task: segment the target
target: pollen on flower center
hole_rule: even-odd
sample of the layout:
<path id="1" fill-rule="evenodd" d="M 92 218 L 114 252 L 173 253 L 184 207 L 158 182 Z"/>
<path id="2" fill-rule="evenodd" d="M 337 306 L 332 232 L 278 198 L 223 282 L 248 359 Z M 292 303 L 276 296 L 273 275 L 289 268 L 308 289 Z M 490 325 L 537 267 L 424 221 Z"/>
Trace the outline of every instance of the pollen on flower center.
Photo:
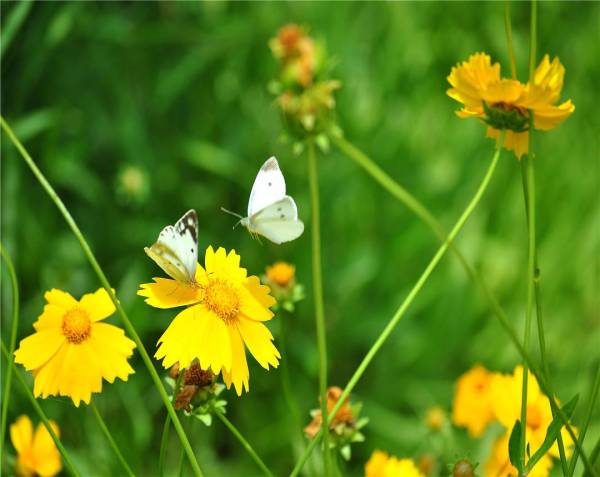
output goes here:
<path id="1" fill-rule="evenodd" d="M 91 320 L 86 310 L 76 307 L 68 311 L 63 317 L 62 330 L 64 335 L 68 341 L 74 344 L 79 344 L 89 337 L 91 330 Z"/>
<path id="2" fill-rule="evenodd" d="M 204 289 L 204 302 L 207 307 L 225 321 L 228 322 L 236 318 L 239 312 L 240 302 L 238 293 L 234 286 L 222 279 L 212 279 Z"/>

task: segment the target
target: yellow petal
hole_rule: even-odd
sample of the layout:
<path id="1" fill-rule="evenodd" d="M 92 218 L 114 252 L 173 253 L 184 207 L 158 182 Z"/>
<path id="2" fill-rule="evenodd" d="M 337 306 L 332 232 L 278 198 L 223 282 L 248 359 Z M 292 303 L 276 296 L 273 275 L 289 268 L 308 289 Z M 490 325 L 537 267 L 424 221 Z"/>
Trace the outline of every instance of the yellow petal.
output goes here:
<path id="1" fill-rule="evenodd" d="M 561 124 L 565 120 L 575 111 L 575 107 L 570 99 L 558 106 L 550 106 L 539 108 L 534 110 L 534 128 L 541 130 L 549 130 L 554 128 Z"/>
<path id="2" fill-rule="evenodd" d="M 81 307 L 85 309 L 88 313 L 92 322 L 100 321 L 112 315 L 115 311 L 115 306 L 108 293 L 104 288 L 102 288 L 93 293 L 83 295 L 79 303 Z"/>
<path id="3" fill-rule="evenodd" d="M 10 426 L 10 433 L 11 441 L 15 449 L 19 454 L 27 452 L 32 447 L 33 433 L 33 428 L 32 423 L 28 416 L 22 415 L 17 418 L 15 423 Z"/>
<path id="4" fill-rule="evenodd" d="M 504 146 L 505 149 L 513 151 L 518 159 L 528 152 L 528 131 L 519 133 L 508 130 L 505 135 Z M 496 138 L 497 145 L 501 132 L 488 126 L 487 133 L 488 137 Z"/>
<path id="5" fill-rule="evenodd" d="M 245 286 L 248 290 L 264 307 L 268 308 L 276 304 L 276 300 L 270 294 L 270 287 L 266 285 L 262 285 L 258 277 L 254 276 L 249 276 L 245 282 Z"/>
<path id="6" fill-rule="evenodd" d="M 43 423 L 39 423 L 37 427 L 34 438 L 32 451 L 36 458 L 36 473 L 41 476 L 52 476 L 58 473 L 61 469 L 61 464 L 60 455 L 52 438 L 49 432 Z M 58 438 L 60 434 L 58 426 L 54 421 L 50 421 L 50 426 Z"/>
<path id="7" fill-rule="evenodd" d="M 39 331 L 50 328 L 60 328 L 62 325 L 64 315 L 66 311 L 65 309 L 59 306 L 52 304 L 45 304 L 43 312 L 38 319 L 33 325 L 35 330 Z"/>
<path id="8" fill-rule="evenodd" d="M 50 291 L 46 292 L 44 296 L 46 300 L 49 304 L 54 304 L 66 310 L 78 305 L 78 303 L 70 294 L 65 292 L 58 289 L 51 289 Z"/>
<path id="9" fill-rule="evenodd" d="M 15 362 L 24 365 L 25 369 L 32 370 L 40 367 L 50 360 L 60 347 L 66 340 L 60 328 L 48 328 L 34 333 L 21 341 L 19 347 L 15 352 Z"/>
<path id="10" fill-rule="evenodd" d="M 280 355 L 272 342 L 273 336 L 265 325 L 261 323 L 241 317 L 237 322 L 238 329 L 246 345 L 251 353 L 263 368 L 269 369 L 269 365 L 276 367 L 278 366 L 278 359 Z"/>
<path id="11" fill-rule="evenodd" d="M 68 344 L 59 371 L 57 378 L 58 384 L 58 391 L 61 396 L 67 396 L 71 398 L 75 406 L 78 407 L 81 401 L 89 404 L 92 392 L 101 392 L 101 377 L 95 364 L 95 360 L 87 343 L 87 341 L 78 345 Z"/>
<path id="12" fill-rule="evenodd" d="M 113 382 L 117 376 L 124 381 L 127 381 L 128 375 L 133 373 L 134 371 L 129 364 L 127 359 L 131 356 L 136 345 L 132 340 L 126 337 L 122 329 L 112 325 L 104 323 L 97 323 L 92 326 L 90 338 L 87 343 L 96 362 L 96 366 L 100 375 L 109 382 Z"/>
<path id="13" fill-rule="evenodd" d="M 232 356 L 232 361 L 231 372 L 227 372 L 224 368 L 222 371 L 224 381 L 228 389 L 230 388 L 232 383 L 233 383 L 238 396 L 240 396 L 245 388 L 247 393 L 249 390 L 249 373 L 244 345 L 238 329 L 235 327 L 228 327 L 228 332 L 231 340 Z"/>
<path id="14" fill-rule="evenodd" d="M 212 312 L 205 308 L 202 312 L 206 317 L 207 321 L 199 345 L 199 358 L 202 369 L 212 368 L 214 373 L 218 374 L 222 368 L 229 370 L 231 369 L 232 356 L 231 343 L 227 329 L 228 327 L 222 319 Z"/>
<path id="15" fill-rule="evenodd" d="M 153 278 L 155 283 L 150 283 L 142 284 L 140 289 L 137 294 L 146 298 L 146 303 L 157 308 L 170 308 L 188 305 L 196 303 L 201 299 L 201 290 L 198 286 L 186 284 L 175 280 L 163 278 Z"/>
<path id="16" fill-rule="evenodd" d="M 240 312 L 248 318 L 259 321 L 268 321 L 275 315 L 267 308 L 258 301 L 257 297 L 250 292 L 247 287 L 242 287 L 239 289 L 240 305 Z M 265 300 L 263 296 L 263 300 Z"/>
<path id="17" fill-rule="evenodd" d="M 52 395 L 59 395 L 59 378 L 62 372 L 62 367 L 68 348 L 68 344 L 65 342 L 63 346 L 59 349 L 52 359 L 47 362 L 44 366 L 34 371 L 34 396 L 45 398 Z"/>

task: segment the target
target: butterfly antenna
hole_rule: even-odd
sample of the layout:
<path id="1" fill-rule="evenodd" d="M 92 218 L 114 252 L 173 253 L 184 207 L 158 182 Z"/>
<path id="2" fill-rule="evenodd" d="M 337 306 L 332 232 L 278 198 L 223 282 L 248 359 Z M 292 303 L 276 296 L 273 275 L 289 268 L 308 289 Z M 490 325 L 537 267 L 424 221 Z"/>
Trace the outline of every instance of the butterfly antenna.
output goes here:
<path id="1" fill-rule="evenodd" d="M 239 214 L 229 210 L 223 207 L 221 207 L 221 211 L 225 212 L 229 214 L 239 218 L 240 220 L 244 218 Z"/>

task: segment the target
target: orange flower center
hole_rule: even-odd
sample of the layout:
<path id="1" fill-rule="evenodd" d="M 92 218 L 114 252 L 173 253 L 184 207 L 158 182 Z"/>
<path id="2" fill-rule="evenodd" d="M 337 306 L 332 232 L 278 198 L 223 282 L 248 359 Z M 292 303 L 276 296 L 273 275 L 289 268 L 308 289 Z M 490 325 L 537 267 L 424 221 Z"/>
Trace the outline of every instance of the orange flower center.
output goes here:
<path id="1" fill-rule="evenodd" d="M 236 318 L 239 313 L 240 301 L 236 288 L 227 281 L 220 279 L 213 279 L 204 287 L 204 302 L 208 309 L 212 311 L 225 321 L 230 322 Z"/>
<path id="2" fill-rule="evenodd" d="M 91 328 L 91 321 L 89 315 L 86 310 L 76 307 L 69 310 L 63 317 L 62 330 L 64 335 L 70 343 L 78 344 L 86 340 L 90 336 Z"/>
<path id="3" fill-rule="evenodd" d="M 535 430 L 539 429 L 542 424 L 542 416 L 540 411 L 537 406 L 529 405 L 527 408 L 527 425 L 530 429 Z"/>
<path id="4" fill-rule="evenodd" d="M 266 272 L 268 280 L 282 287 L 286 286 L 294 279 L 295 271 L 295 267 L 287 263 L 283 262 L 277 262 L 272 266 L 267 268 Z"/>

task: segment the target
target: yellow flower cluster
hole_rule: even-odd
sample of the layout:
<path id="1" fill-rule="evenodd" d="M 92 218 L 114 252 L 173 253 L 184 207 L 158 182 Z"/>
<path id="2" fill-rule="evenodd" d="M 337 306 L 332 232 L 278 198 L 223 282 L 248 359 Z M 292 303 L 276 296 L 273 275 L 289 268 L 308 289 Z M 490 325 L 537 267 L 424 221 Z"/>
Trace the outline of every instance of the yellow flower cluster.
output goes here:
<path id="1" fill-rule="evenodd" d="M 12 444 L 17 452 L 16 472 L 17 476 L 28 477 L 36 475 L 42 477 L 52 477 L 60 472 L 62 468 L 61 458 L 57 448 L 50 434 L 46 428 L 42 423 L 38 424 L 34 434 L 32 422 L 28 416 L 22 415 L 17 418 L 15 423 L 10 426 L 10 436 Z M 50 420 L 50 425 L 55 434 L 59 436 L 59 426 L 54 422 Z"/>
<path id="2" fill-rule="evenodd" d="M 506 129 L 505 148 L 514 151 L 518 159 L 528 152 L 528 141 L 529 113 L 533 113 L 533 124 L 536 129 L 547 130 L 555 128 L 574 112 L 575 108 L 570 99 L 556 106 L 563 86 L 565 69 L 557 57 L 550 62 L 549 56 L 545 55 L 529 83 L 523 84 L 516 80 L 501 78 L 499 63 L 492 64 L 490 56 L 484 53 L 477 53 L 470 56 L 468 60 L 452 68 L 448 81 L 452 87 L 446 92 L 450 97 L 463 104 L 463 108 L 456 114 L 461 118 L 480 118 L 488 124 L 487 136 L 499 139 L 500 129 Z"/>
<path id="3" fill-rule="evenodd" d="M 365 466 L 365 477 L 426 477 L 420 471 L 412 459 L 405 458 L 401 459 L 391 456 L 384 452 L 378 450 L 373 452 L 369 460 Z"/>
<path id="4" fill-rule="evenodd" d="M 155 278 L 153 283 L 142 284 L 138 294 L 146 298 L 146 303 L 157 308 L 172 308 L 186 306 L 174 319 L 158 341 L 159 345 L 155 358 L 163 360 L 163 367 L 168 368 L 176 364 L 187 369 L 196 358 L 203 370 L 210 370 L 216 375 L 221 373 L 228 388 L 233 384 L 238 395 L 249 390 L 249 373 L 245 349 L 246 347 L 263 368 L 278 367 L 280 355 L 273 343 L 273 336 L 264 323 L 275 316 L 269 309 L 276 301 L 269 293 L 269 287 L 261 284 L 257 276 L 248 276 L 246 269 L 240 267 L 240 257 L 233 250 L 227 254 L 224 248 L 219 248 L 216 252 L 209 246 L 205 254 L 205 268 L 197 264 L 195 283 L 189 284 L 166 278 Z"/>
<path id="5" fill-rule="evenodd" d="M 490 457 L 485 465 L 485 476 L 504 477 L 512 474 L 516 475 L 516 470 L 510 463 L 508 452 L 508 440 L 515 421 L 520 419 L 521 405 L 521 392 L 523 369 L 518 365 L 510 375 L 490 372 L 481 366 L 476 366 L 458 379 L 453 405 L 452 418 L 454 424 L 466 428 L 473 437 L 480 437 L 492 422 L 500 423 L 506 431 L 494 443 Z M 526 441 L 532 453 L 539 448 L 544 440 L 546 431 L 552 420 L 551 408 L 548 398 L 542 393 L 534 376 L 529 372 L 528 379 Z M 553 464 L 552 458 L 559 457 L 557 443 L 548 452 L 535 466 L 529 475 L 536 477 L 546 477 Z M 572 452 L 572 440 L 564 428 L 561 432 L 567 455 Z"/>

